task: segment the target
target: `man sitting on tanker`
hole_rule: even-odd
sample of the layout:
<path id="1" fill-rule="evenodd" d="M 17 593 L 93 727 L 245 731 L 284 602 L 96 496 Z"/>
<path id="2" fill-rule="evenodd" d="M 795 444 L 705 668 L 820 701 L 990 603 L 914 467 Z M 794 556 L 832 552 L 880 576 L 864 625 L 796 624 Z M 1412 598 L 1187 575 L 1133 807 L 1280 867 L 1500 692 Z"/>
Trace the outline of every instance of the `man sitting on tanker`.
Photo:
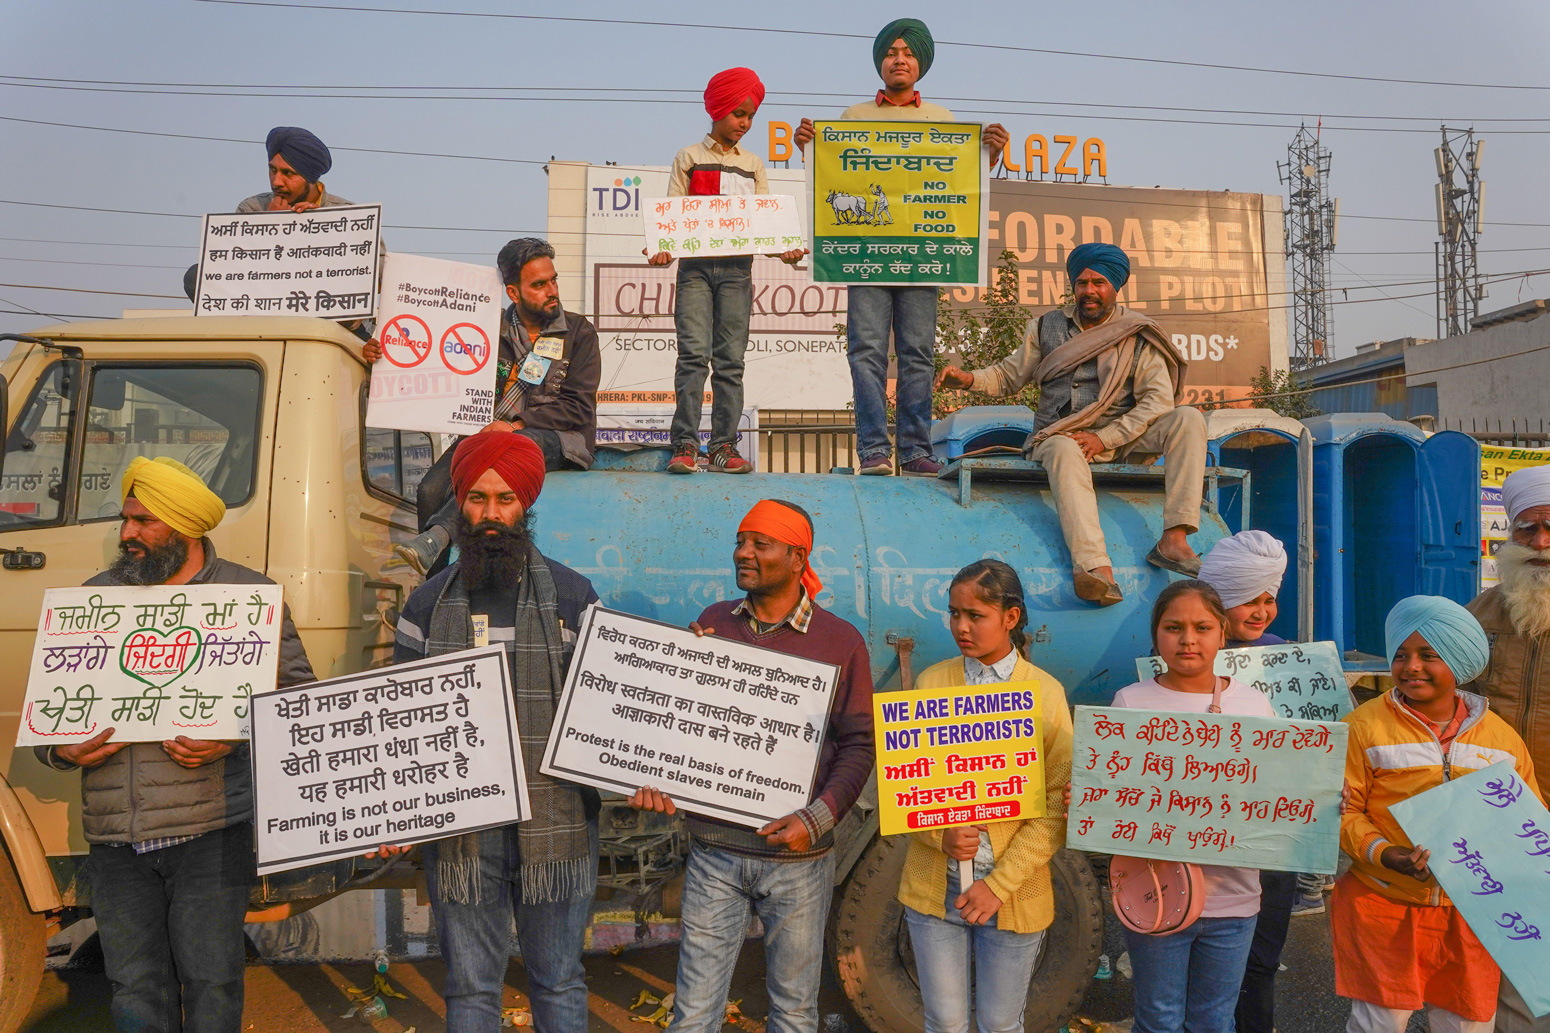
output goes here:
<path id="1" fill-rule="evenodd" d="M 1165 460 L 1164 534 L 1145 558 L 1151 565 L 1194 578 L 1201 564 L 1185 536 L 1198 530 L 1206 452 L 1205 422 L 1197 408 L 1179 405 L 1186 364 L 1154 320 L 1117 304 L 1117 293 L 1130 277 L 1129 259 L 1121 249 L 1108 243 L 1086 243 L 1070 251 L 1066 265 L 1074 296 L 1072 305 L 1046 313 L 1030 326 L 1021 348 L 997 364 L 970 373 L 951 366 L 940 372 L 935 385 L 1005 396 L 1036 382 L 1040 388 L 1034 431 L 1024 446 L 1025 454 L 1045 466 L 1072 564 L 1076 596 L 1104 607 L 1122 600 L 1102 536 L 1090 465 L 1094 462 L 1150 462 L 1160 454 Z"/>

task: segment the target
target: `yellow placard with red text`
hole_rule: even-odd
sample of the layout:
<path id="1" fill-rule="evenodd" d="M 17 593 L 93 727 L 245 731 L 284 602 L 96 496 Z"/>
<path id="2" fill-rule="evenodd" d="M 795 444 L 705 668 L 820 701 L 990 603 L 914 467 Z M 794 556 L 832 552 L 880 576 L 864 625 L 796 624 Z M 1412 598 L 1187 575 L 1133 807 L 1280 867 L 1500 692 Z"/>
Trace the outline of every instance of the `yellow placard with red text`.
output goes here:
<path id="1" fill-rule="evenodd" d="M 874 719 L 880 830 L 884 835 L 1045 816 L 1046 791 L 1043 767 L 1043 725 L 1037 680 L 875 694 Z"/>

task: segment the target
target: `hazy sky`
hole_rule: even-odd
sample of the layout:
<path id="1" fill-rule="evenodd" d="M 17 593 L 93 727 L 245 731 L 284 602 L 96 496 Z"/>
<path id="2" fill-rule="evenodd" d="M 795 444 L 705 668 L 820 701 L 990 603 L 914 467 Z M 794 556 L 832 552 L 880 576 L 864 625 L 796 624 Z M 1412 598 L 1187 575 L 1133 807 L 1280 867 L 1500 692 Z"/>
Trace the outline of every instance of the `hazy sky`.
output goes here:
<path id="1" fill-rule="evenodd" d="M 869 2 L 724 5 L 698 2 L 531 5 L 482 0 L 339 0 L 334 10 L 176 0 L 5 0 L 0 5 L 0 201 L 194 215 L 232 209 L 240 198 L 266 189 L 261 141 L 271 125 L 306 125 L 336 150 L 328 188 L 355 201 L 382 203 L 393 249 L 485 261 L 508 237 L 545 228 L 546 184 L 540 164 L 351 152 L 360 148 L 520 159 L 664 164 L 708 124 L 697 95 L 712 72 L 737 63 L 757 68 L 771 93 L 750 136 L 762 152 L 766 120 L 828 115 L 877 89 L 869 38 L 891 16 L 923 16 L 938 37 L 936 61 L 921 89 L 967 118 L 1004 122 L 1017 142 L 1030 132 L 1104 138 L 1112 183 L 1284 193 L 1275 170 L 1299 121 L 1323 119 L 1342 216 L 1332 281 L 1361 302 L 1334 306 L 1332 341 L 1338 358 L 1367 340 L 1433 334 L 1434 159 L 1438 125 L 1475 126 L 1485 140 L 1486 225 L 1480 267 L 1489 276 L 1549 267 L 1550 72 L 1542 70 L 1550 4 L 1521 0 L 1493 3 L 1487 17 L 1441 0 L 1399 2 L 1215 3 L 1043 5 L 994 1 L 948 5 L 954 16 Z M 36 285 L 181 296 L 181 271 L 196 258 L 196 219 L 0 204 L 0 309 L 95 315 L 171 303 L 157 299 L 36 289 Z M 734 25 L 728 29 L 389 13 L 394 8 Z M 1483 310 L 1550 293 L 1550 278 L 1517 278 L 1492 285 Z M 1226 65 L 1492 86 L 1420 85 L 1230 70 Z M 390 99 L 300 97 L 322 88 L 384 87 Z M 1198 62 L 1199 68 L 1069 55 L 1069 51 Z M 403 99 L 431 87 L 477 87 L 443 92 L 503 99 Z M 3 312 L 0 331 L 23 331 L 49 320 Z M 18 118 L 136 132 L 131 134 L 17 122 Z M 174 89 L 274 96 L 176 95 L 144 91 Z M 182 87 L 97 85 L 82 80 L 191 85 Z M 750 29 L 863 35 L 863 40 Z M 134 133 L 230 138 L 242 144 Z M 1153 105 L 1180 111 L 1122 109 L 1115 105 Z"/>

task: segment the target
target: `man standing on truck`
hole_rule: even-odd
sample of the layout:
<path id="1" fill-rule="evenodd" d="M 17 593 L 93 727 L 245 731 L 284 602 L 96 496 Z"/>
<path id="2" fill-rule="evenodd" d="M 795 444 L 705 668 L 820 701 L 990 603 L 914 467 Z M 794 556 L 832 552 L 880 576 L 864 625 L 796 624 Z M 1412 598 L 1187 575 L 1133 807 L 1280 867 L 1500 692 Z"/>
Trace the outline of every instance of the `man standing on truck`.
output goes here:
<path id="1" fill-rule="evenodd" d="M 1195 578 L 1202 564 L 1186 537 L 1198 529 L 1206 454 L 1205 421 L 1198 409 L 1178 404 L 1187 365 L 1153 319 L 1117 305 L 1117 295 L 1130 277 L 1130 262 L 1124 251 L 1108 243 L 1086 243 L 1072 249 L 1065 264 L 1074 295 L 1072 305 L 1048 312 L 1030 325 L 1021 348 L 995 365 L 968 373 L 950 365 L 937 376 L 936 385 L 1006 397 L 1036 381 L 1040 390 L 1033 432 L 1024 446 L 1025 454 L 1044 465 L 1073 565 L 1073 587 L 1078 598 L 1106 607 L 1122 600 L 1100 526 L 1090 463 L 1149 462 L 1163 456 L 1165 480 L 1164 533 L 1145 558 L 1152 566 Z"/>
<path id="2" fill-rule="evenodd" d="M 810 804 L 755 831 L 713 818 L 691 815 L 686 823 L 693 839 L 684 877 L 681 936 L 671 1033 L 716 1033 L 722 1026 L 727 993 L 752 910 L 763 922 L 770 1010 L 766 1025 L 770 1033 L 811 1033 L 818 1028 L 818 996 L 826 919 L 834 885 L 833 829 L 854 803 L 873 770 L 872 678 L 866 642 L 853 626 L 814 603 L 823 586 L 809 563 L 813 545 L 812 520 L 800 506 L 781 500 L 758 501 L 739 525 L 732 557 L 737 585 L 748 594 L 740 601 L 713 604 L 690 629 L 840 666 Z M 630 800 L 631 806 L 673 814 L 677 808 L 665 792 L 644 786 Z"/>
<path id="3" fill-rule="evenodd" d="M 421 846 L 436 927 L 447 969 L 444 993 L 448 1033 L 494 1033 L 499 1027 L 513 916 L 529 978 L 536 1033 L 586 1033 L 589 995 L 581 955 L 596 883 L 599 798 L 595 790 L 552 778 L 539 770 L 582 613 L 599 599 L 587 578 L 542 555 L 530 537 L 531 511 L 545 479 L 543 452 L 532 439 L 510 431 L 489 431 L 463 438 L 452 453 L 451 478 L 460 509 L 454 517 L 459 559 L 411 593 L 396 629 L 395 664 L 495 643 L 504 645 L 510 667 L 532 816 L 522 823 L 435 841 Z M 386 857 L 400 849 L 385 845 L 378 852 Z"/>
<path id="4" fill-rule="evenodd" d="M 288 210 L 299 213 L 315 208 L 351 205 L 349 201 L 328 192 L 321 179 L 332 167 L 331 153 L 318 137 L 304 128 L 281 126 L 271 130 L 265 140 L 271 191 L 254 195 L 241 201 L 235 210 L 239 213 Z"/>
<path id="5" fill-rule="evenodd" d="M 181 1029 L 233 1033 L 239 1029 L 244 997 L 245 936 L 242 926 L 254 877 L 253 802 L 248 744 L 178 738 L 159 743 L 115 743 L 111 727 L 83 743 L 35 748 L 39 759 L 59 770 L 82 769 L 83 825 L 89 851 L 90 895 L 112 993 L 111 1012 L 118 1031 L 170 1033 Z M 208 534 L 224 518 L 225 504 L 194 472 L 172 459 L 136 457 L 123 475 L 119 559 L 86 585 L 273 584 L 261 573 L 217 556 Z M 316 680 L 287 608 L 283 609 L 278 678 L 281 687 Z"/>

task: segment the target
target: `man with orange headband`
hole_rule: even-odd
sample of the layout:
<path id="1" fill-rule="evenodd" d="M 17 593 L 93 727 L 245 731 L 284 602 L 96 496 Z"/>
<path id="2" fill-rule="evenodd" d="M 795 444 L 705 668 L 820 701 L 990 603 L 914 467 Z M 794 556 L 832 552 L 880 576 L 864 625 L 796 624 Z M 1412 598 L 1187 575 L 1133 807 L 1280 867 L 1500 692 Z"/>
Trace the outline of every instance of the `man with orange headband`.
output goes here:
<path id="1" fill-rule="evenodd" d="M 686 820 L 692 839 L 682 898 L 682 930 L 671 1033 L 714 1033 L 721 1028 L 727 992 L 752 910 L 759 915 L 764 929 L 770 1033 L 810 1033 L 818 1027 L 818 994 L 825 924 L 834 881 L 833 829 L 861 793 L 873 768 L 872 678 L 867 647 L 855 627 L 815 604 L 823 585 L 810 564 L 814 535 L 809 515 L 792 501 L 760 500 L 740 523 L 732 556 L 738 588 L 747 593 L 741 601 L 712 604 L 691 626 L 693 630 L 839 666 L 840 671 L 809 805 L 755 831 L 696 814 Z M 633 806 L 672 814 L 677 809 L 666 793 L 645 786 L 630 799 Z"/>

